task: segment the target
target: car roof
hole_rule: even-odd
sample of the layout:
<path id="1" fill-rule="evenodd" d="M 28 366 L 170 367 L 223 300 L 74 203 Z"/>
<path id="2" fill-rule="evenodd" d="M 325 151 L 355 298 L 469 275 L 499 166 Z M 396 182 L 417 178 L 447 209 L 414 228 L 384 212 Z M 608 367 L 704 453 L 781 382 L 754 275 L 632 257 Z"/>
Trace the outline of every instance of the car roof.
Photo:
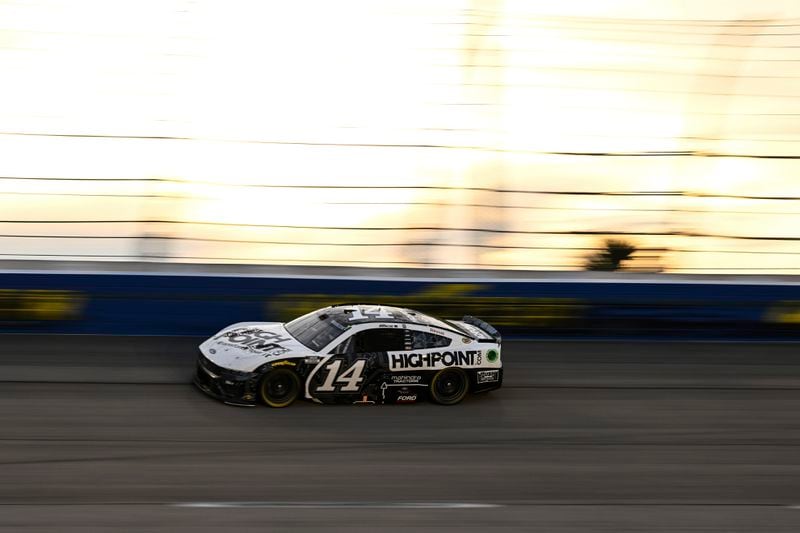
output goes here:
<path id="1" fill-rule="evenodd" d="M 464 336 L 463 332 L 458 331 L 455 327 L 439 319 L 415 310 L 401 307 L 373 304 L 351 303 L 333 305 L 325 309 L 327 313 L 349 324 L 390 323 L 411 324 L 436 327 Z"/>

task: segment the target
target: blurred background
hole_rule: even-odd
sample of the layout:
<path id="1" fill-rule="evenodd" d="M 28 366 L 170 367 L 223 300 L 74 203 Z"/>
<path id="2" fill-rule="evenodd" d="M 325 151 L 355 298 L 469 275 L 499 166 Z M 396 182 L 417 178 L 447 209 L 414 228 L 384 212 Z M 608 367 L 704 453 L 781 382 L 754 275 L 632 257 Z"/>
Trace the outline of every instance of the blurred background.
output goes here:
<path id="1" fill-rule="evenodd" d="M 464 531 L 798 533 L 800 483 L 800 282 L 800 3 L 796 0 L 292 0 L 0 0 L 0 474 L 0 531 L 340 531 L 355 532 Z M 405 306 L 444 318 L 481 317 L 502 332 L 503 389 L 448 408 L 426 403 L 371 408 L 298 402 L 287 409 L 237 409 L 212 400 L 190 386 L 199 342 L 238 321 L 284 321 L 340 301 Z"/>
<path id="2" fill-rule="evenodd" d="M 800 271 L 797 220 L 800 213 L 800 127 L 800 4 L 794 1 L 659 1 L 553 2 L 502 0 L 291 2 L 1 0 L 0 17 L 0 255 L 5 260 L 118 261 L 542 270 L 617 269 L 654 272 L 791 274 Z M 623 260 L 607 261 L 609 250 Z"/>

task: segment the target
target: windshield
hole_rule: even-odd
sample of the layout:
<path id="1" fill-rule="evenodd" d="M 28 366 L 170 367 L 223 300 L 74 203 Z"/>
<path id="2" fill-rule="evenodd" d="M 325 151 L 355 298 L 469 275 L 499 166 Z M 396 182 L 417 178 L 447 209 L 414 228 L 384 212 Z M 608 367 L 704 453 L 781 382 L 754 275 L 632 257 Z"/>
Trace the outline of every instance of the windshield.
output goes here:
<path id="1" fill-rule="evenodd" d="M 336 316 L 327 313 L 328 309 L 321 309 L 300 317 L 290 322 L 285 325 L 286 330 L 296 339 L 307 347 L 315 351 L 319 351 L 343 333 L 349 326 L 338 321 Z"/>

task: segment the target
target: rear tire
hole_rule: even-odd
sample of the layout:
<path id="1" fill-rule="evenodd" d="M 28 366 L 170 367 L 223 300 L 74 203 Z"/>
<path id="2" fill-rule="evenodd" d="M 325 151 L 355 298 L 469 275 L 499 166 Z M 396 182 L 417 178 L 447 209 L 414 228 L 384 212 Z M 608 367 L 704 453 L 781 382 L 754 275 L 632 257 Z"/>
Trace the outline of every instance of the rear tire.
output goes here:
<path id="1" fill-rule="evenodd" d="M 270 407 L 277 408 L 286 407 L 290 405 L 297 399 L 300 389 L 300 381 L 296 373 L 291 370 L 284 368 L 277 368 L 266 373 L 259 384 L 259 396 L 262 402 Z"/>
<path id="2" fill-rule="evenodd" d="M 430 390 L 431 398 L 437 403 L 444 405 L 453 405 L 462 401 L 466 395 L 469 389 L 469 381 L 467 373 L 462 368 L 445 368 L 436 373 L 430 383 Z"/>

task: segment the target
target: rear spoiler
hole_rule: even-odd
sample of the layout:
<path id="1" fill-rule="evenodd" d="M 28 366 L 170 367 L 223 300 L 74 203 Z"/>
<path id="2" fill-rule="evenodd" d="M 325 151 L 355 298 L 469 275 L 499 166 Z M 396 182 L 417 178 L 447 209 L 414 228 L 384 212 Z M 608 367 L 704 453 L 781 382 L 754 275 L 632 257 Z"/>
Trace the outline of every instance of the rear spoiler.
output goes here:
<path id="1" fill-rule="evenodd" d="M 491 341 L 484 340 L 484 342 L 494 342 L 501 343 L 501 336 L 498 330 L 483 320 L 466 314 L 462 319 L 462 322 L 475 326 L 493 338 Z M 478 339 L 480 343 L 482 339 Z"/>

